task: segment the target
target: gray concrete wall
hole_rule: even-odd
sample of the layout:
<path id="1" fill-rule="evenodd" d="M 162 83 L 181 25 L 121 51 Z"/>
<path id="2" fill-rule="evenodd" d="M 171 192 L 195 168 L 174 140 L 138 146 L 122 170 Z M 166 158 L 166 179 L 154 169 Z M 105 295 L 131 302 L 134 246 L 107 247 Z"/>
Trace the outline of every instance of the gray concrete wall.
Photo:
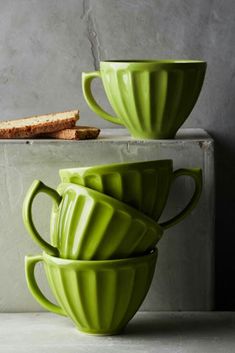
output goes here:
<path id="1" fill-rule="evenodd" d="M 199 58 L 208 61 L 208 69 L 204 86 L 199 101 L 185 125 L 187 127 L 201 127 L 207 129 L 216 140 L 217 196 L 217 244 L 216 249 L 217 259 L 217 303 L 220 308 L 235 308 L 235 300 L 234 269 L 233 256 L 235 244 L 234 228 L 235 172 L 234 164 L 235 144 L 234 96 L 235 88 L 235 1 L 228 0 L 97 0 L 0 0 L 0 119 L 4 119 L 69 109 L 79 107 L 81 114 L 81 123 L 107 127 L 111 125 L 95 116 L 87 107 L 82 97 L 80 80 L 81 72 L 98 69 L 100 59 L 151 58 Z M 100 101 L 108 107 L 103 93 L 98 89 L 102 86 L 97 82 L 94 89 Z"/>

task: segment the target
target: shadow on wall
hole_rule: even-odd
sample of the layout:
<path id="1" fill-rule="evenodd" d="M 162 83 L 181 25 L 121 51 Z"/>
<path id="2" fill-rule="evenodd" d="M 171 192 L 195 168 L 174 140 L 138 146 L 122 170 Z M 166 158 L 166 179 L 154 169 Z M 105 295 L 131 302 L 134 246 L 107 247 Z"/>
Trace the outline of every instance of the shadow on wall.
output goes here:
<path id="1" fill-rule="evenodd" d="M 218 134 L 214 134 L 215 142 L 215 162 L 216 184 L 216 209 L 215 232 L 215 279 L 215 291 L 216 295 L 215 302 L 217 310 L 235 310 L 235 259 L 234 255 L 235 251 L 235 178 L 235 157 L 234 153 L 235 149 L 235 140 L 233 140 L 232 136 L 228 136 L 226 139 Z"/>

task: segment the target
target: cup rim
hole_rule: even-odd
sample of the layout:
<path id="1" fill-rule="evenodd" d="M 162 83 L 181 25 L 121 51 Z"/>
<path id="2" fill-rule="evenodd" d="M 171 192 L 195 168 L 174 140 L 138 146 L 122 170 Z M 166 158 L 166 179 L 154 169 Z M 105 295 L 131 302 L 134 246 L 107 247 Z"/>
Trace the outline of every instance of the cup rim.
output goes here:
<path id="1" fill-rule="evenodd" d="M 95 195 L 99 200 L 103 200 L 108 202 L 115 208 L 125 212 L 127 212 L 134 218 L 138 218 L 142 221 L 148 224 L 148 227 L 152 227 L 156 229 L 159 234 L 159 236 L 163 234 L 164 231 L 162 227 L 153 219 L 147 215 L 135 208 L 126 203 L 114 198 L 113 197 L 90 188 L 81 185 L 70 183 L 63 183 L 63 182 L 58 185 L 57 190 L 62 197 L 63 197 L 63 193 L 70 187 L 77 189 L 79 189 L 83 191 L 83 195 L 87 195 L 92 197 L 92 195 Z"/>
<path id="2" fill-rule="evenodd" d="M 165 166 L 169 166 L 173 168 L 173 160 L 171 159 L 164 159 L 160 160 L 141 161 L 129 162 L 125 162 L 105 164 L 95 165 L 86 166 L 82 167 L 68 168 L 64 168 L 59 170 L 59 175 L 61 176 L 68 171 L 71 172 L 75 172 L 82 171 L 80 172 L 88 171 L 88 170 L 92 171 L 96 169 L 104 169 L 110 171 L 113 169 L 117 170 L 118 168 L 122 168 L 126 169 L 136 167 L 141 167 L 145 165 L 149 167 L 156 165 L 156 164 L 160 166 L 164 165 Z"/>
<path id="3" fill-rule="evenodd" d="M 116 59 L 112 59 L 110 60 L 106 60 L 100 61 L 101 65 L 102 63 L 125 64 L 206 64 L 207 62 L 203 60 L 199 59 L 128 59 L 126 60 L 122 59 L 118 60 L 120 59 L 114 60 Z"/>
<path id="4" fill-rule="evenodd" d="M 117 266 L 136 263 L 140 263 L 143 261 L 151 261 L 149 260 L 158 256 L 158 248 L 156 247 L 152 249 L 148 252 L 149 253 L 143 255 L 125 258 L 118 259 L 98 260 L 77 260 L 58 257 L 53 256 L 48 254 L 47 252 L 43 251 L 42 256 L 46 263 L 52 265 L 60 267 L 80 266 L 78 267 L 85 266 L 102 266 L 106 265 L 108 266 L 112 265 L 113 266 Z"/>

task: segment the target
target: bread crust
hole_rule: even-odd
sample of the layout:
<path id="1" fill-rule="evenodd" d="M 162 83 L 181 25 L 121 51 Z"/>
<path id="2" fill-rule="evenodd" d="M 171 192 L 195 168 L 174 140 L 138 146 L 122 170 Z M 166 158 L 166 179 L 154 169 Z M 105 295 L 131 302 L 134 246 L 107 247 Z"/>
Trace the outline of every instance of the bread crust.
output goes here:
<path id="1" fill-rule="evenodd" d="M 71 128 L 59 131 L 41 135 L 40 137 L 44 137 L 51 138 L 66 140 L 78 140 L 95 139 L 97 138 L 101 130 L 95 127 L 81 126 L 76 126 Z"/>
<path id="2" fill-rule="evenodd" d="M 31 138 L 37 135 L 44 133 L 48 133 L 66 129 L 67 128 L 71 128 L 75 126 L 76 122 L 79 118 L 79 111 L 78 110 L 74 111 L 63 112 L 43 115 L 41 115 L 19 119 L 6 121 L 2 122 L 4 124 L 10 126 L 1 127 L 1 122 L 0 123 L 0 139 L 14 139 Z M 24 124 L 21 126 L 14 126 L 14 123 L 20 123 Z M 61 119 L 61 115 L 65 115 L 65 117 Z M 53 119 L 53 121 L 50 121 L 50 115 Z M 44 122 L 39 120 L 43 118 Z M 44 120 L 48 118 L 48 122 Z M 59 118 L 56 120 L 57 116 Z M 33 121 L 37 119 L 38 121 Z"/>

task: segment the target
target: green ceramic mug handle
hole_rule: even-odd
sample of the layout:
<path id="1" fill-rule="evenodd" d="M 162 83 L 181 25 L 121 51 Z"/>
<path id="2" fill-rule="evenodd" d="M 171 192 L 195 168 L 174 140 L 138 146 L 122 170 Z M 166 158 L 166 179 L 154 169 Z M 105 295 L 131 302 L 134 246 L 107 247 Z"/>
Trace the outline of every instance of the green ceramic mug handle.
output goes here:
<path id="1" fill-rule="evenodd" d="M 54 247 L 43 239 L 38 232 L 33 222 L 32 211 L 32 207 L 33 201 L 37 194 L 41 192 L 45 193 L 50 196 L 57 207 L 58 207 L 60 203 L 62 198 L 57 191 L 47 186 L 39 180 L 35 180 L 32 184 L 27 193 L 23 203 L 23 218 L 24 224 L 29 233 L 33 239 L 35 241 L 49 254 L 53 256 L 59 256 L 59 250 L 55 247 Z"/>
<path id="2" fill-rule="evenodd" d="M 165 229 L 169 228 L 174 225 L 178 223 L 185 218 L 196 205 L 200 197 L 202 190 L 202 172 L 200 168 L 193 168 L 191 169 L 179 169 L 174 172 L 172 181 L 173 181 L 180 176 L 189 176 L 193 178 L 195 185 L 195 189 L 193 195 L 190 200 L 189 202 L 183 210 L 178 214 L 169 220 L 162 223 L 159 225 L 161 226 Z"/>
<path id="3" fill-rule="evenodd" d="M 91 89 L 91 81 L 95 78 L 101 78 L 101 75 L 99 71 L 95 71 L 93 72 L 85 73 L 84 71 L 82 74 L 82 88 L 84 97 L 89 107 L 97 114 L 103 118 L 111 122 L 116 124 L 123 125 L 123 124 L 120 118 L 111 116 L 111 115 L 104 111 L 98 104 L 95 100 L 92 94 Z"/>
<path id="4" fill-rule="evenodd" d="M 60 315 L 66 316 L 66 314 L 62 308 L 50 302 L 43 294 L 39 288 L 35 278 L 35 274 L 34 273 L 35 267 L 38 262 L 43 261 L 43 257 L 42 255 L 38 255 L 36 256 L 26 256 L 25 259 L 25 272 L 27 284 L 29 290 L 33 296 L 39 303 L 39 304 L 47 310 Z"/>

